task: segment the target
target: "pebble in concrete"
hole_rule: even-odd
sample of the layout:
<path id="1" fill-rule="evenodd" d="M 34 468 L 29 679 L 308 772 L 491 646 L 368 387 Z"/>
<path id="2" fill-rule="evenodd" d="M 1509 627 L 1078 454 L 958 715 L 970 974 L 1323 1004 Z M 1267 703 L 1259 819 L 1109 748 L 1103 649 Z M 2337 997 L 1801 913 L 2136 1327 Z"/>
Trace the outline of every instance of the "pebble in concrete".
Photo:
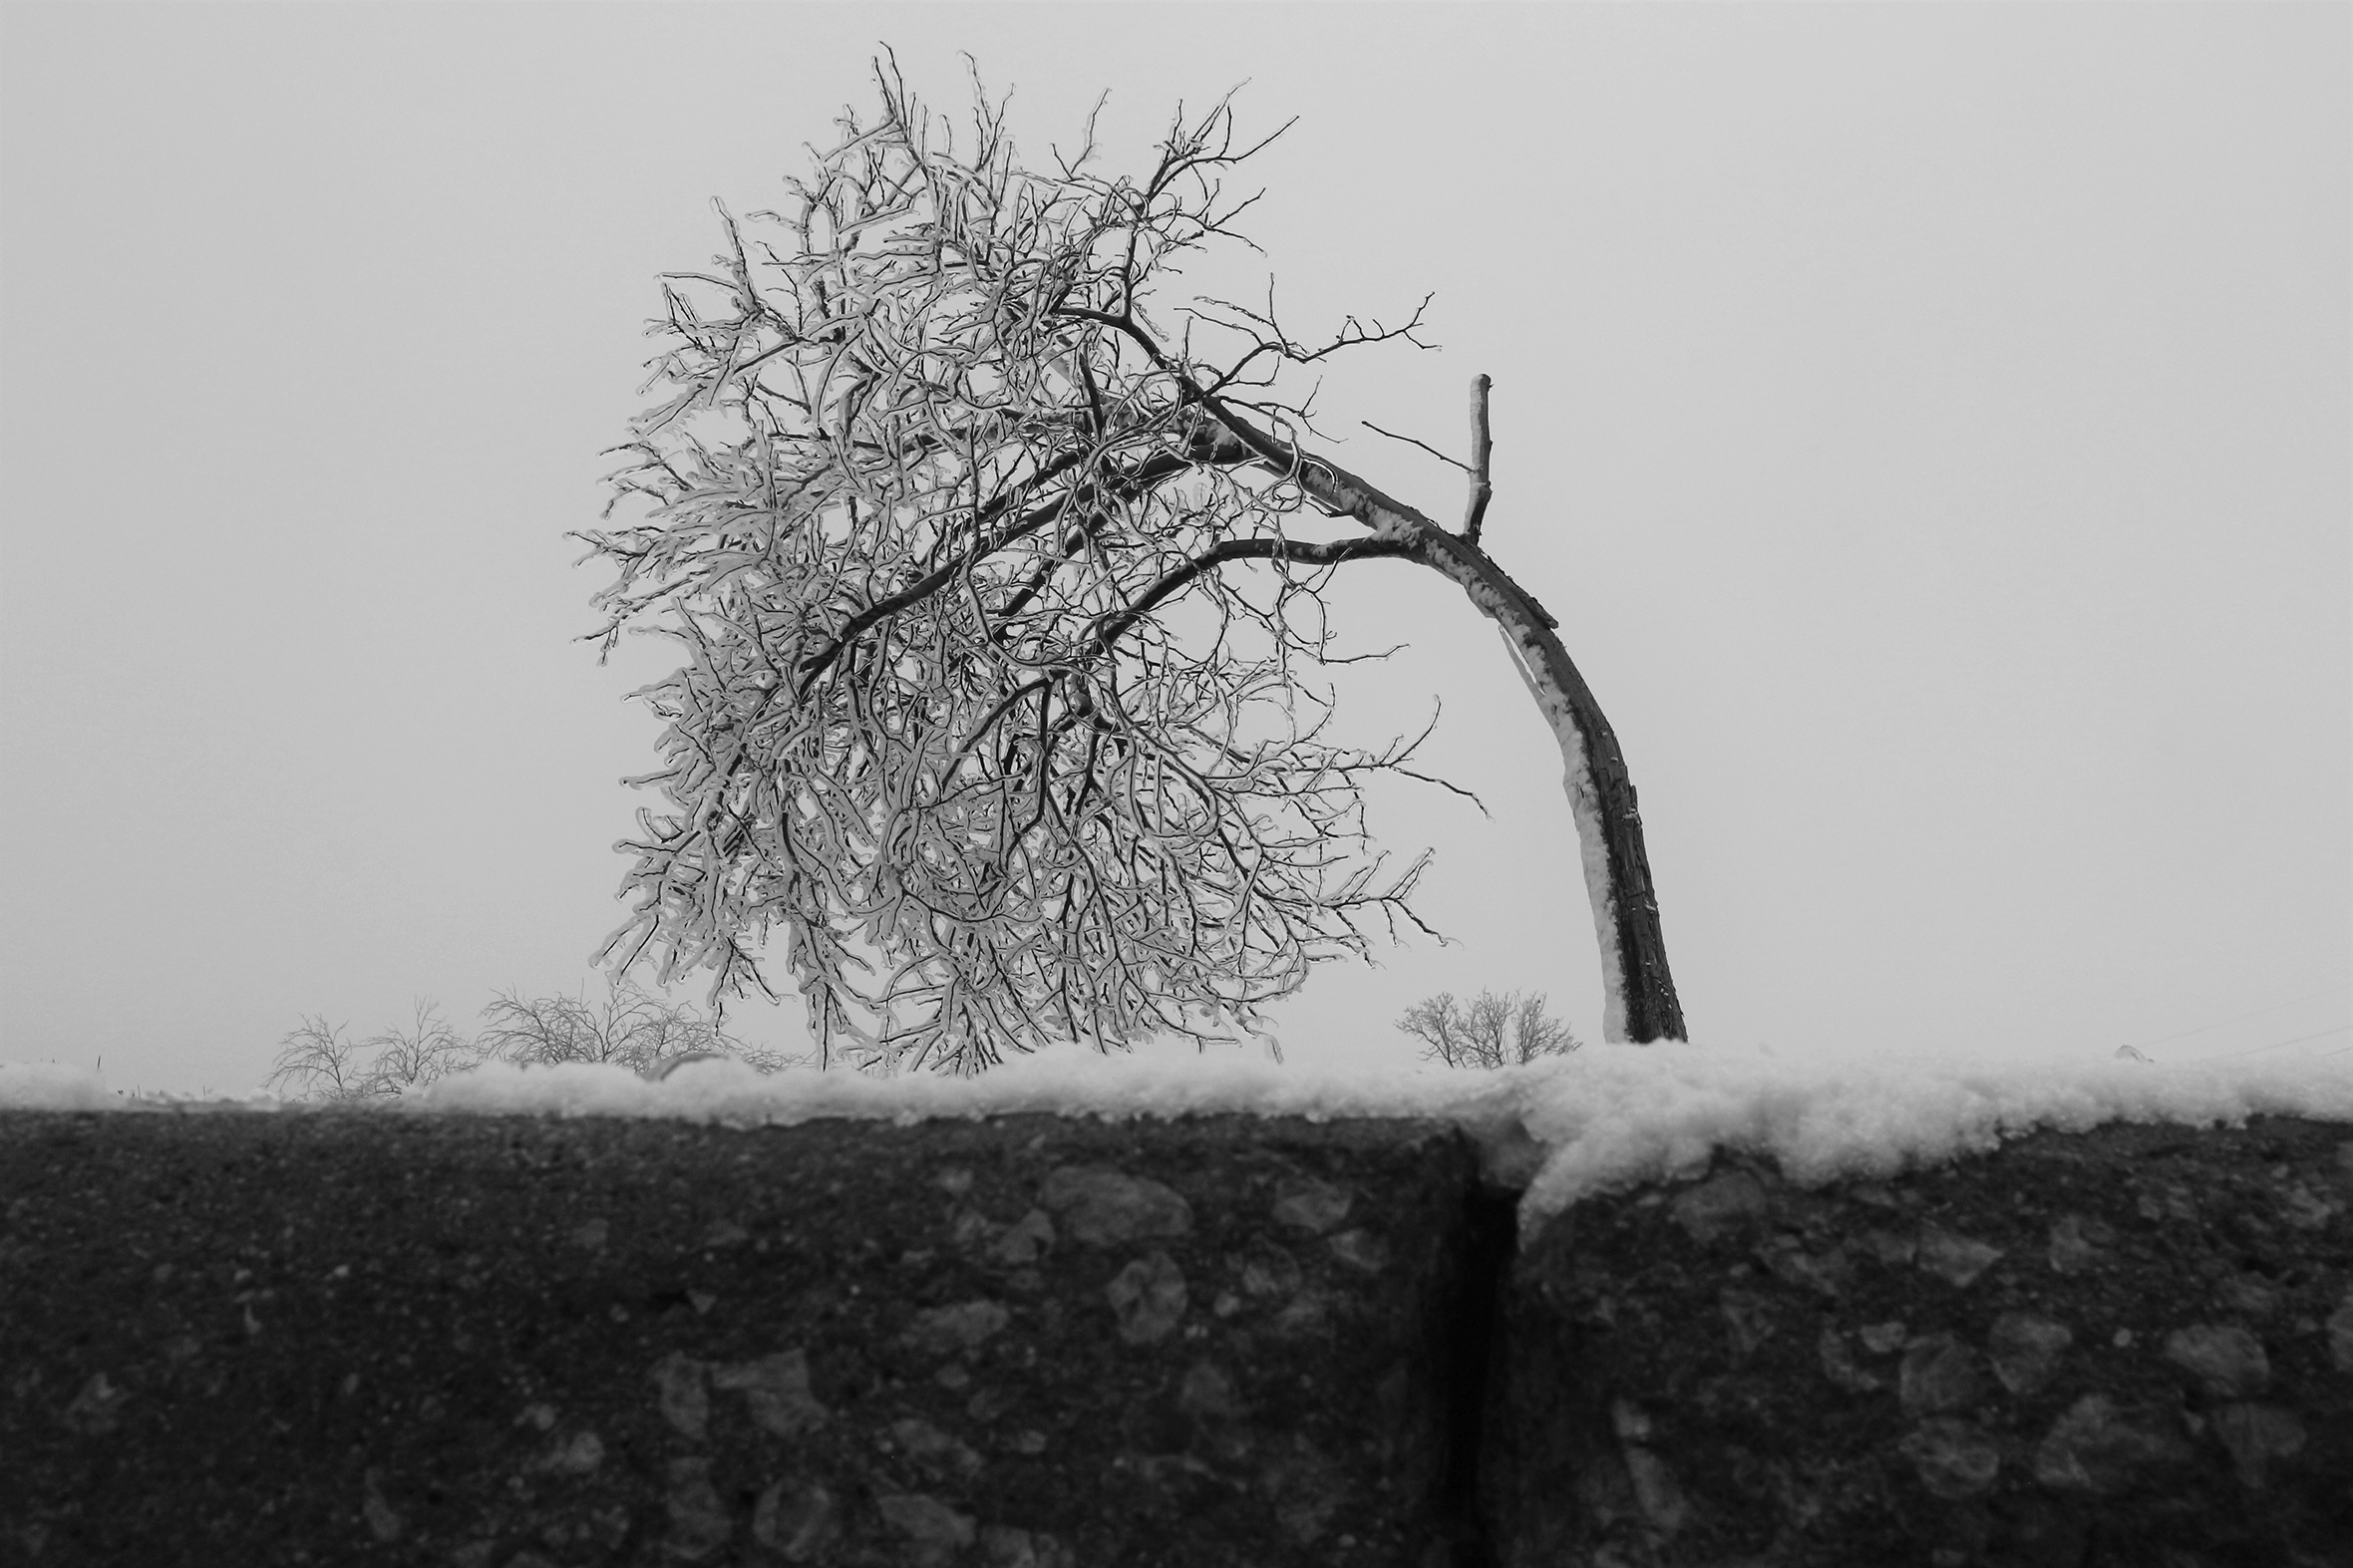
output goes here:
<path id="1" fill-rule="evenodd" d="M 1899 1400 L 1906 1413 L 1914 1416 L 1963 1411 L 1979 1403 L 1985 1393 L 1975 1353 L 1950 1333 L 1941 1333 L 1920 1338 L 1907 1347 L 1899 1367 Z"/>
<path id="2" fill-rule="evenodd" d="M 1178 1408 L 1186 1414 L 1198 1419 L 1233 1419 L 1244 1413 L 1231 1376 L 1212 1362 L 1200 1361 L 1190 1367 L 1185 1374 L 1178 1393 Z"/>
<path id="3" fill-rule="evenodd" d="M 665 1505 L 670 1527 L 666 1548 L 675 1555 L 695 1561 L 726 1545 L 733 1533 L 733 1522 L 726 1504 L 710 1479 L 711 1459 L 700 1455 L 672 1458 L 665 1466 L 668 1483 Z"/>
<path id="4" fill-rule="evenodd" d="M 540 1472 L 564 1476 L 583 1476 L 594 1473 L 602 1464 L 605 1452 L 603 1441 L 593 1430 L 582 1430 L 550 1446 L 530 1468 Z"/>
<path id="5" fill-rule="evenodd" d="M 2262 1393 L 2269 1385 L 2270 1371 L 2261 1341 L 2243 1328 L 2199 1324 L 2170 1334 L 2165 1343 L 2165 1358 L 2190 1375 L 2208 1397 L 2225 1400 L 2242 1399 Z"/>
<path id="6" fill-rule="evenodd" d="M 1689 1505 L 1670 1469 L 1650 1444 L 1654 1424 L 1648 1414 L 1629 1401 L 1621 1400 L 1611 1403 L 1611 1424 L 1637 1505 L 1661 1538 L 1672 1539 L 1688 1521 Z"/>
<path id="7" fill-rule="evenodd" d="M 2118 1492 L 2144 1482 L 2151 1473 L 2187 1462 L 2192 1455 L 2188 1444 L 2148 1413 L 2121 1410 L 2105 1395 L 2093 1394 L 2082 1397 L 2059 1417 L 2035 1451 L 2035 1473 L 2043 1484 L 2061 1491 Z"/>
<path id="8" fill-rule="evenodd" d="M 875 1503 L 884 1525 L 907 1545 L 910 1568 L 934 1568 L 951 1560 L 959 1551 L 975 1542 L 978 1521 L 928 1494 L 912 1493 L 878 1496 Z"/>
<path id="9" fill-rule="evenodd" d="M 962 1441 L 929 1422 L 914 1416 L 893 1421 L 889 1428 L 891 1443 L 921 1470 L 936 1479 L 970 1480 L 981 1471 L 984 1462 L 976 1451 Z"/>
<path id="10" fill-rule="evenodd" d="M 1733 1170 L 1708 1178 L 1678 1193 L 1669 1204 L 1673 1218 L 1694 1241 L 1706 1246 L 1730 1231 L 1755 1223 L 1770 1210 L 1764 1187 L 1747 1171 Z"/>
<path id="11" fill-rule="evenodd" d="M 1825 1374 L 1835 1386 L 1851 1393 L 1861 1394 L 1879 1391 L 1883 1386 L 1882 1381 L 1859 1364 L 1847 1336 L 1833 1326 L 1825 1325 L 1818 1341 L 1818 1356 Z"/>
<path id="12" fill-rule="evenodd" d="M 2113 1244 L 2115 1237 L 2113 1229 L 2101 1221 L 2071 1212 L 2055 1221 L 2050 1230 L 2046 1257 L 2053 1271 L 2064 1276 L 2080 1273 L 2096 1264 L 2103 1249 Z"/>
<path id="13" fill-rule="evenodd" d="M 988 1246 L 986 1255 L 994 1262 L 1010 1266 L 1025 1266 L 1037 1262 L 1054 1244 L 1056 1235 L 1051 1219 L 1043 1209 L 1034 1208 L 1025 1212 L 1019 1220 L 1002 1230 Z"/>
<path id="14" fill-rule="evenodd" d="M 1067 1548 L 1050 1534 L 997 1525 L 984 1525 L 978 1534 L 984 1560 L 993 1568 L 1075 1568 L 1075 1560 Z"/>
<path id="15" fill-rule="evenodd" d="M 1290 1177 L 1278 1184 L 1272 1209 L 1273 1217 L 1281 1224 L 1319 1234 L 1324 1234 L 1346 1216 L 1354 1200 L 1345 1187 L 1310 1177 Z"/>
<path id="16" fill-rule="evenodd" d="M 1984 1271 L 2003 1256 L 2003 1250 L 1969 1237 L 1953 1233 L 1933 1224 L 1923 1225 L 1919 1236 L 1917 1264 L 1923 1270 L 1942 1278 L 1958 1289 L 1973 1285 Z"/>
<path id="17" fill-rule="evenodd" d="M 1858 1332 L 1858 1337 L 1869 1352 L 1880 1355 L 1889 1354 L 1905 1345 L 1911 1336 L 1902 1320 L 1888 1320 L 1863 1326 Z"/>
<path id="18" fill-rule="evenodd" d="M 71 1429 L 84 1435 L 104 1435 L 116 1430 L 119 1411 L 128 1399 L 128 1392 L 113 1385 L 104 1371 L 92 1375 L 63 1412 L 64 1423 Z"/>
<path id="19" fill-rule="evenodd" d="M 903 1342 L 925 1355 L 942 1356 L 975 1349 L 1003 1330 L 1010 1321 L 1011 1313 L 1002 1303 L 986 1299 L 977 1299 L 918 1312 L 902 1336 Z"/>
<path id="20" fill-rule="evenodd" d="M 753 1511 L 752 1532 L 756 1542 L 794 1564 L 820 1561 L 840 1532 L 840 1506 L 833 1492 L 818 1482 L 779 1479 L 763 1491 Z"/>
<path id="21" fill-rule="evenodd" d="M 1390 1256 L 1387 1244 L 1378 1233 L 1368 1228 L 1358 1227 L 1328 1237 L 1327 1244 L 1332 1254 L 1351 1267 L 1369 1274 L 1380 1273 L 1387 1265 Z"/>
<path id="22" fill-rule="evenodd" d="M 1990 1328 L 1988 1349 L 1995 1374 L 2005 1389 L 2015 1396 L 2031 1395 L 2042 1389 L 2056 1374 L 2074 1335 L 2063 1325 L 2032 1314 L 2009 1312 L 1998 1316 Z"/>
<path id="23" fill-rule="evenodd" d="M 1063 1167 L 1054 1169 L 1041 1185 L 1040 1201 L 1075 1239 L 1092 1246 L 1108 1246 L 1139 1239 L 1182 1236 L 1192 1229 L 1192 1213 L 1185 1199 L 1169 1186 L 1149 1178 L 1136 1177 L 1109 1166 Z"/>
<path id="24" fill-rule="evenodd" d="M 1911 1463 L 1922 1485 L 1935 1496 L 1949 1500 L 1971 1497 L 1992 1486 L 2000 1469 L 2000 1448 L 1983 1428 L 1965 1419 L 1946 1416 L 1923 1420 L 1902 1438 L 1897 1447 Z"/>
<path id="25" fill-rule="evenodd" d="M 1251 1297 L 1270 1298 L 1287 1297 L 1298 1290 L 1303 1280 L 1303 1272 L 1295 1256 L 1280 1244 L 1264 1238 L 1256 1238 L 1239 1258 L 1239 1276 L 1243 1290 Z"/>
<path id="26" fill-rule="evenodd" d="M 830 1413 L 814 1397 L 810 1387 L 810 1371 L 804 1351 L 792 1348 L 756 1361 L 716 1368 L 710 1377 L 713 1388 L 743 1393 L 753 1419 L 760 1426 L 781 1436 L 794 1437 L 826 1425 Z"/>
<path id="27" fill-rule="evenodd" d="M 681 1352 L 672 1351 L 656 1363 L 649 1374 L 658 1388 L 659 1410 L 670 1425 L 690 1439 L 699 1442 L 704 1439 L 709 1415 L 709 1403 L 702 1365 Z"/>
<path id="28" fill-rule="evenodd" d="M 1120 1338 L 1129 1345 L 1146 1345 L 1159 1342 L 1175 1330 L 1186 1311 L 1188 1290 L 1180 1269 L 1165 1251 L 1156 1250 L 1146 1258 L 1128 1264 L 1112 1279 L 1105 1292 L 1115 1314 Z"/>
<path id="29" fill-rule="evenodd" d="M 2274 1406 L 2235 1402 L 2215 1409 L 2211 1417 L 2217 1435 L 2230 1455 L 2239 1480 L 2250 1489 L 2259 1490 L 2265 1485 L 2267 1466 L 2272 1459 L 2292 1457 L 2302 1451 L 2306 1442 L 2306 1429 L 2293 1412 Z"/>

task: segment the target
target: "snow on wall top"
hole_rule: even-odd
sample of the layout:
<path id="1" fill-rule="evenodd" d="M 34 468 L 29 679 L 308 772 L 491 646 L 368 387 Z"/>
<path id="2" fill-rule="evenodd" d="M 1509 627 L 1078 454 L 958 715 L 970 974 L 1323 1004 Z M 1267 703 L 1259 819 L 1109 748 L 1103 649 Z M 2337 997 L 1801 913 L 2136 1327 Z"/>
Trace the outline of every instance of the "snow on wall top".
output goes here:
<path id="1" fill-rule="evenodd" d="M 1119 1117 L 1235 1113 L 1311 1117 L 1426 1117 L 1457 1123 L 1492 1151 L 1532 1140 L 1541 1155 L 1520 1210 L 1529 1232 L 1581 1196 L 1637 1182 L 1696 1173 L 1716 1149 L 1736 1147 L 1773 1157 L 1792 1179 L 1813 1184 L 1842 1176 L 1877 1176 L 1982 1150 L 2037 1128 L 2079 1130 L 2113 1120 L 2232 1125 L 2258 1113 L 2353 1121 L 2353 1061 L 2313 1058 L 2166 1065 L 2092 1057 L 2070 1062 L 1861 1059 L 1790 1060 L 1767 1052 L 1670 1043 L 1645 1047 L 1601 1045 L 1533 1066 L 1487 1073 L 1424 1068 L 1345 1074 L 1221 1057 L 1139 1060 L 1072 1052 L 1017 1059 L 974 1079 L 869 1077 L 796 1069 L 765 1076 L 733 1060 L 690 1061 L 655 1083 L 615 1066 L 573 1064 L 538 1070 L 491 1064 L 369 1112 L 667 1117 L 740 1126 L 781 1125 L 832 1117 L 912 1121 L 1031 1112 Z M 243 1100 L 133 1100 L 111 1092 L 91 1073 L 56 1067 L 0 1065 L 0 1107 L 66 1110 L 314 1110 L 267 1095 Z"/>

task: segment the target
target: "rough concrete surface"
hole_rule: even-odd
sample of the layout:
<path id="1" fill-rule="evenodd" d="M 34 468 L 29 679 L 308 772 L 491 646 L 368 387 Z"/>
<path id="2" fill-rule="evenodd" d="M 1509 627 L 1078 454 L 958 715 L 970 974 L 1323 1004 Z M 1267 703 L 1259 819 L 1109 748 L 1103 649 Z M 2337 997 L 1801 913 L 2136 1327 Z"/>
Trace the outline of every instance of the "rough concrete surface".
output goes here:
<path id="1" fill-rule="evenodd" d="M 1507 1568 L 1918 1564 L 1928 1568 L 2346 1568 L 2353 1551 L 2353 1126 L 2259 1117 L 2236 1129 L 2115 1123 L 2076 1135 L 2040 1131 L 1989 1154 L 1876 1182 L 1801 1190 L 1740 1155 L 1720 1155 L 1704 1180 L 1587 1199 L 1553 1221 L 1513 1267 L 1481 1460 L 1489 1526 Z"/>
<path id="2" fill-rule="evenodd" d="M 1430 1568 L 2353 1568 L 2353 1125 L 2267 1116 L 2233 1129 L 2123 1123 L 2022 1137 L 1983 1157 L 1806 1189 L 1736 1149 L 1695 1178 L 1585 1197 L 1511 1257 L 1514 1217 L 1462 1134 L 1431 1122 L 1233 1117 L 1123 1121 L 1041 1116 L 740 1128 L 668 1121 L 294 1111 L 0 1112 L 0 1564 L 428 1564 L 457 1568 L 788 1563 L 1029 1568 L 1357 1564 Z"/>
<path id="3" fill-rule="evenodd" d="M 1458 1132 L 1431 1124 L 1217 1119 L 1117 1123 L 1047 1117 L 746 1129 L 656 1121 L 308 1112 L 124 1115 L 0 1112 L 0 1561 L 34 1564 L 433 1564 L 456 1568 L 741 1563 L 1082 1565 L 1448 1564 L 1466 1552 L 1465 1414 L 1448 1394 L 1475 1378 L 1479 1336 L 1461 1333 L 1477 1156 Z"/>

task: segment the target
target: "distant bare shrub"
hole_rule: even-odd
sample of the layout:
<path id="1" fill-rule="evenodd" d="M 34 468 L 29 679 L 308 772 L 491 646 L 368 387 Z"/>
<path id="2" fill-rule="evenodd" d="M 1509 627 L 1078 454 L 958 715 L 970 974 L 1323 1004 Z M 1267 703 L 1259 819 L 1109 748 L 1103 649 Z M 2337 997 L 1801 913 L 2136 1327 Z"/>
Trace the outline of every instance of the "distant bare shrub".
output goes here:
<path id="1" fill-rule="evenodd" d="M 1541 1057 L 1566 1054 L 1581 1048 L 1581 1043 L 1566 1026 L 1546 1014 L 1546 998 L 1541 993 L 1501 995 L 1486 990 L 1466 1007 L 1448 992 L 1414 1005 L 1398 1021 L 1397 1028 L 1424 1041 L 1425 1056 L 1451 1067 L 1490 1069 L 1532 1062 Z"/>
<path id="2" fill-rule="evenodd" d="M 438 1017 L 436 1005 L 419 1002 L 412 1025 L 354 1042 L 346 1025 L 330 1025 L 324 1015 L 308 1017 L 284 1039 L 266 1087 L 294 1086 L 299 1098 L 346 1102 L 393 1098 L 490 1060 L 544 1067 L 569 1062 L 614 1063 L 650 1077 L 690 1058 L 727 1057 L 771 1073 L 801 1059 L 747 1045 L 687 1006 L 671 1004 L 623 981 L 598 1006 L 576 997 L 523 999 L 517 992 L 503 993 L 483 1010 L 489 1027 L 471 1043 Z"/>
<path id="3" fill-rule="evenodd" d="M 780 1053 L 755 1048 L 725 1033 L 719 1022 L 698 1016 L 690 1007 L 673 1005 L 621 980 L 599 1006 L 573 996 L 525 1000 L 512 992 L 504 993 L 483 1010 L 489 1025 L 477 1044 L 483 1059 L 541 1065 L 574 1062 L 615 1063 L 647 1075 L 666 1064 L 690 1056 L 726 1056 L 767 1072 L 777 1071 L 793 1060 Z"/>
<path id="4" fill-rule="evenodd" d="M 348 1037 L 348 1025 L 330 1026 L 323 1015 L 307 1018 L 285 1037 L 266 1086 L 276 1091 L 284 1083 L 301 1087 L 297 1098 L 347 1102 L 396 1098 L 412 1089 L 420 1088 L 477 1060 L 475 1048 L 437 1016 L 436 1005 L 419 1001 L 409 1029 L 394 1028 L 355 1044 Z M 361 1053 L 373 1057 L 363 1067 Z"/>

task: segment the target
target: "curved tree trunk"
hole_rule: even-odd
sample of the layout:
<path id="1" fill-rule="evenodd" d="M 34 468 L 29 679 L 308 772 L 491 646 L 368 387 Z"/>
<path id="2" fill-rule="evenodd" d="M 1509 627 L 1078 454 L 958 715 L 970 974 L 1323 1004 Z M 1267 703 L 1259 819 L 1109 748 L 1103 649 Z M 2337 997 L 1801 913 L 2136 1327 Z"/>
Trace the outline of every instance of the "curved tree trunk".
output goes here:
<path id="1" fill-rule="evenodd" d="M 1461 583 L 1478 608 L 1495 620 L 1518 672 L 1559 744 L 1564 764 L 1564 785 L 1578 834 L 1584 881 L 1593 914 L 1605 988 L 1604 1038 L 1638 1043 L 1688 1038 L 1682 1010 L 1672 981 L 1634 786 L 1613 730 L 1557 635 L 1555 620 L 1476 544 L 1433 527 L 1425 562 Z"/>
<path id="2" fill-rule="evenodd" d="M 1194 451 L 1209 462 L 1261 461 L 1290 475 L 1320 507 L 1354 518 L 1410 556 L 1454 579 L 1499 628 L 1523 680 L 1562 750 L 1566 792 L 1577 829 L 1585 884 L 1594 919 L 1606 992 L 1604 1038 L 1639 1043 L 1688 1037 L 1670 971 L 1634 787 L 1613 730 L 1557 635 L 1557 621 L 1476 543 L 1486 496 L 1476 491 L 1467 532 L 1459 535 L 1345 470 L 1259 431 L 1211 399 L 1205 399 L 1225 429 L 1204 432 Z M 1477 483 L 1486 488 L 1483 384 Z"/>
<path id="3" fill-rule="evenodd" d="M 1500 622 L 1499 628 L 1522 679 L 1557 738 L 1564 759 L 1564 785 L 1578 832 L 1583 874 L 1593 913 L 1607 995 L 1604 1023 L 1604 1039 L 1642 1043 L 1688 1036 L 1667 960 L 1657 899 L 1648 864 L 1636 793 L 1613 731 L 1550 627 L 1540 627 L 1533 638 Z M 1533 667 L 1524 649 L 1531 642 L 1543 657 Z"/>

